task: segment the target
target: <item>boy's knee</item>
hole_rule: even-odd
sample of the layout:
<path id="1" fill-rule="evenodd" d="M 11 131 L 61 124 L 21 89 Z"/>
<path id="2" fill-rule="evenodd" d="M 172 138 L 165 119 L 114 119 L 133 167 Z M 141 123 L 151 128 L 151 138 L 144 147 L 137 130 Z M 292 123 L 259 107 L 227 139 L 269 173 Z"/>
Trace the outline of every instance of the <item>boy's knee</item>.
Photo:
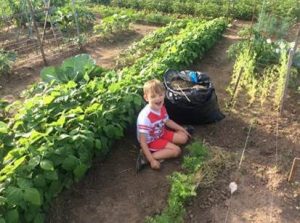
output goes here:
<path id="1" fill-rule="evenodd" d="M 181 136 L 180 140 L 181 139 L 180 141 L 182 141 L 179 143 L 184 144 L 188 141 L 188 136 L 186 134 L 182 133 Z"/>
<path id="2" fill-rule="evenodd" d="M 174 157 L 177 157 L 181 155 L 181 151 L 180 147 L 176 146 L 175 145 L 173 152 L 174 150 Z"/>
<path id="3" fill-rule="evenodd" d="M 184 142 L 184 144 L 187 143 L 188 139 L 188 135 L 184 134 L 183 144 Z"/>

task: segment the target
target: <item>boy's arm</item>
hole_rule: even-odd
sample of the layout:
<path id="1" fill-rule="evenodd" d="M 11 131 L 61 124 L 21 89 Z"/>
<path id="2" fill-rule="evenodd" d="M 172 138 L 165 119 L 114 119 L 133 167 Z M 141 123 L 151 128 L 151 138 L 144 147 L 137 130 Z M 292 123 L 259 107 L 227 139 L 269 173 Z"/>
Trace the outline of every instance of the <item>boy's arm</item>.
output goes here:
<path id="1" fill-rule="evenodd" d="M 180 125 L 173 121 L 174 120 L 168 119 L 165 123 L 167 127 L 168 127 L 176 131 L 181 131 L 185 133 L 188 137 L 192 137 L 191 136 L 187 131 L 187 130 Z"/>
<path id="2" fill-rule="evenodd" d="M 140 144 L 142 148 L 142 150 L 146 158 L 149 162 L 150 164 L 153 169 L 159 169 L 160 167 L 160 162 L 159 162 L 155 159 L 153 157 L 146 142 L 146 135 L 144 133 L 140 133 Z"/>

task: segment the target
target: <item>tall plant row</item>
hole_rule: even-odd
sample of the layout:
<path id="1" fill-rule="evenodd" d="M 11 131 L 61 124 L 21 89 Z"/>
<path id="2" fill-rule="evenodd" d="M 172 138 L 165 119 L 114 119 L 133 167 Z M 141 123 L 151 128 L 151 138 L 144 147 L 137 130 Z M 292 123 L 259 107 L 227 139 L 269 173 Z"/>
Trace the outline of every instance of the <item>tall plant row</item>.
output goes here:
<path id="1" fill-rule="evenodd" d="M 251 47 L 251 42 L 247 47 L 243 47 L 235 62 L 230 85 L 227 89 L 232 96 L 232 106 L 237 102 L 237 98 L 243 89 L 250 99 L 248 100 L 249 106 L 255 102 L 259 102 L 263 106 L 269 96 L 273 97 L 272 98 L 273 104 L 275 109 L 279 109 L 280 100 L 281 100 L 284 89 L 284 85 L 287 72 L 287 63 L 288 53 L 287 49 L 283 47 L 278 51 L 279 57 L 278 62 L 274 63 L 269 63 L 263 64 L 263 68 L 261 65 L 258 57 L 254 47 Z"/>
<path id="2" fill-rule="evenodd" d="M 171 39 L 167 39 L 158 49 L 154 51 L 148 60 L 145 55 L 136 61 L 145 61 L 124 69 L 119 75 L 113 71 L 105 71 L 102 75 L 86 82 L 78 83 L 71 81 L 64 84 L 50 83 L 43 92 L 27 99 L 22 105 L 21 109 L 8 124 L 1 122 L 0 131 L 1 152 L 0 163 L 1 167 L 0 176 L 0 222 L 43 222 L 45 213 L 52 199 L 60 193 L 63 189 L 71 186 L 73 182 L 80 179 L 91 165 L 91 161 L 95 154 L 106 155 L 113 141 L 122 137 L 126 127 L 135 120 L 136 111 L 142 107 L 141 89 L 145 80 L 155 77 L 159 78 L 169 68 L 182 68 L 191 63 L 196 58 L 203 55 L 216 41 L 220 37 L 226 26 L 224 19 L 217 19 L 206 23 L 193 21 L 188 23 L 186 27 Z M 5 139 L 1 136 L 3 132 L 9 133 L 10 139 Z"/>

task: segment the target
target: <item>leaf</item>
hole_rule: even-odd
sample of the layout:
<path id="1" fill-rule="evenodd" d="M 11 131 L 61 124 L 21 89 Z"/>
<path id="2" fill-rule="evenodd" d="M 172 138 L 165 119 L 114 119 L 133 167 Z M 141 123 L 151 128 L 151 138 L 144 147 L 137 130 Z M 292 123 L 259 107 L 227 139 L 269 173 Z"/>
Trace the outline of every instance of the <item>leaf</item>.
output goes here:
<path id="1" fill-rule="evenodd" d="M 17 184 L 21 189 L 28 188 L 32 187 L 32 182 L 30 180 L 23 178 L 19 178 L 21 177 L 17 178 Z"/>
<path id="2" fill-rule="evenodd" d="M 44 174 L 45 178 L 51 180 L 57 180 L 58 179 L 58 175 L 56 171 L 45 171 Z"/>
<path id="3" fill-rule="evenodd" d="M 58 82 L 58 83 L 62 82 L 60 78 L 58 77 L 59 73 L 59 69 L 53 66 L 48 66 L 50 67 L 46 67 L 41 70 L 40 74 L 41 78 L 44 82 L 49 83 L 53 81 Z"/>
<path id="4" fill-rule="evenodd" d="M 70 155 L 63 161 L 62 166 L 63 168 L 68 171 L 73 170 L 78 162 L 78 160 L 75 156 L 71 155 Z"/>
<path id="5" fill-rule="evenodd" d="M 45 217 L 44 214 L 39 213 L 35 216 L 34 221 L 34 223 L 43 223 L 45 221 Z"/>
<path id="6" fill-rule="evenodd" d="M 77 82 L 83 80 L 84 78 L 85 69 L 86 70 L 91 70 L 91 68 L 95 66 L 95 61 L 87 54 L 81 54 L 74 57 L 69 58 L 63 61 L 61 68 L 67 76 L 68 78 L 68 80 L 73 80 Z"/>
<path id="7" fill-rule="evenodd" d="M 50 186 L 48 190 L 49 192 L 55 196 L 57 196 L 61 191 L 63 187 L 61 182 L 59 181 L 53 181 L 50 185 Z"/>
<path id="8" fill-rule="evenodd" d="M 18 209 L 14 209 L 10 210 L 6 213 L 5 218 L 7 222 L 12 223 L 19 223 L 19 214 L 17 210 Z"/>
<path id="9" fill-rule="evenodd" d="M 40 206 L 42 202 L 41 203 L 41 199 L 39 191 L 35 188 L 25 188 L 23 196 L 25 198 L 23 199 L 35 205 Z"/>
<path id="10" fill-rule="evenodd" d="M 33 180 L 34 184 L 36 187 L 40 187 L 42 188 L 46 186 L 46 182 L 45 177 L 41 174 L 39 174 L 35 176 Z"/>
<path id="11" fill-rule="evenodd" d="M 50 95 L 47 95 L 43 97 L 43 104 L 46 105 L 50 104 L 50 103 L 56 98 Z"/>
<path id="12" fill-rule="evenodd" d="M 112 125 L 106 125 L 108 126 L 104 126 L 104 130 L 106 135 L 110 138 L 114 138 L 115 134 L 115 130 L 116 128 Z"/>
<path id="13" fill-rule="evenodd" d="M 40 160 L 41 160 L 40 156 L 35 156 L 29 160 L 28 165 L 31 169 L 34 169 L 36 166 L 40 164 Z"/>
<path id="14" fill-rule="evenodd" d="M 40 163 L 40 167 L 45 170 L 48 170 L 53 171 L 54 169 L 53 162 L 49 160 L 42 160 Z"/>
<path id="15" fill-rule="evenodd" d="M 85 164 L 81 164 L 75 168 L 73 172 L 75 176 L 75 178 L 78 180 L 79 179 L 84 175 L 88 168 Z"/>
<path id="16" fill-rule="evenodd" d="M 101 150 L 102 146 L 102 144 L 100 140 L 98 139 L 95 140 L 95 145 L 96 149 Z"/>
<path id="17" fill-rule="evenodd" d="M 4 134 L 8 133 L 8 129 L 7 124 L 1 121 L 0 122 L 0 133 L 4 133 Z"/>
<path id="18" fill-rule="evenodd" d="M 20 188 L 12 186 L 8 186 L 6 191 L 6 195 L 7 201 L 8 203 L 14 205 L 20 203 L 22 200 L 23 192 Z"/>

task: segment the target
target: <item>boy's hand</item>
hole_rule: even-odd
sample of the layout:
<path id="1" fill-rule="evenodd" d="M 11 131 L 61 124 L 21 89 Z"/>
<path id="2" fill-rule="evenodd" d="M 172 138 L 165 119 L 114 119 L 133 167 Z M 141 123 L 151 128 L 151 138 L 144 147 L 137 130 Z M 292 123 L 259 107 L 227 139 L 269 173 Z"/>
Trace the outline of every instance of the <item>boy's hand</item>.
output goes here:
<path id="1" fill-rule="evenodd" d="M 181 127 L 179 131 L 180 131 L 184 132 L 189 138 L 193 137 L 191 135 L 185 128 Z"/>
<path id="2" fill-rule="evenodd" d="M 150 162 L 150 165 L 152 169 L 156 169 L 156 170 L 160 169 L 160 162 L 154 159 Z"/>

